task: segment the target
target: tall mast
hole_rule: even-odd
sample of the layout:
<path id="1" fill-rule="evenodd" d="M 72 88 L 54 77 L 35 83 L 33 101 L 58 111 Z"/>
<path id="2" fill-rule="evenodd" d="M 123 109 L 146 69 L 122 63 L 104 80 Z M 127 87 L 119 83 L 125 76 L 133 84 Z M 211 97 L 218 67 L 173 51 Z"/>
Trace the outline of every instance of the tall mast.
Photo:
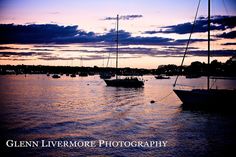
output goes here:
<path id="1" fill-rule="evenodd" d="M 207 88 L 209 91 L 210 87 L 210 0 L 208 0 L 208 67 L 207 82 Z"/>
<path id="2" fill-rule="evenodd" d="M 118 77 L 118 38 L 119 24 L 119 15 L 117 15 L 117 24 L 116 28 L 117 26 L 116 30 L 117 28 L 116 32 L 117 30 L 116 35 L 116 80 Z"/>

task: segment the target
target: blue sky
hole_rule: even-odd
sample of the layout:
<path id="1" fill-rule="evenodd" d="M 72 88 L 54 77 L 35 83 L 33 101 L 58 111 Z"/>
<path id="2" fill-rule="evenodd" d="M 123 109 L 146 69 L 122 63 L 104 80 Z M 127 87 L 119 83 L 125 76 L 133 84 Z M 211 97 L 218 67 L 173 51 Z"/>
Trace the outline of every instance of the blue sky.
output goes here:
<path id="1" fill-rule="evenodd" d="M 198 2 L 198 0 L 96 0 L 42 0 L 38 1 L 34 0 L 0 0 L 0 26 L 2 30 L 0 41 L 0 59 L 1 64 L 52 64 L 51 61 L 55 58 L 54 64 L 64 65 L 68 64 L 68 60 L 75 60 L 74 63 L 79 63 L 80 55 L 86 60 L 87 66 L 99 65 L 102 61 L 104 54 L 113 53 L 112 45 L 114 45 L 114 36 L 115 20 L 103 20 L 108 17 L 115 17 L 117 13 L 121 16 L 129 16 L 134 15 L 140 17 L 127 20 L 120 20 L 121 55 L 124 59 L 120 66 L 125 66 L 138 67 L 154 68 L 160 64 L 178 64 L 189 34 L 189 27 L 193 20 Z M 211 8 L 212 18 L 217 19 L 212 24 L 212 49 L 214 50 L 218 60 L 224 61 L 232 55 L 235 55 L 234 51 L 235 43 L 235 23 L 229 21 L 235 20 L 236 10 L 236 2 L 233 0 L 213 0 Z M 204 18 L 198 20 L 198 26 L 195 31 L 191 45 L 192 50 L 192 54 L 186 64 L 199 59 L 205 61 L 202 57 L 203 53 L 206 49 L 206 32 L 204 28 L 205 23 Z M 57 47 L 51 48 L 49 53 L 46 48 L 42 49 L 34 49 L 40 44 L 52 44 L 67 44 L 69 51 L 63 50 Z M 198 17 L 207 17 L 207 0 L 202 0 L 199 12 Z M 13 51 L 20 54 L 13 55 Z M 177 28 L 182 30 L 177 32 Z M 137 61 L 142 62 L 138 65 Z M 45 54 L 43 56 L 43 49 Z"/>
<path id="2" fill-rule="evenodd" d="M 22 24 L 29 23 L 56 23 L 64 25 L 78 25 L 85 29 L 89 27 L 94 31 L 98 30 L 101 31 L 101 27 L 105 28 L 110 26 L 105 26 L 106 23 L 101 23 L 100 19 L 107 16 L 112 16 L 118 14 L 140 14 L 144 16 L 144 18 L 134 22 L 141 28 L 154 25 L 162 25 L 175 24 L 186 21 L 192 20 L 197 6 L 198 0 L 112 0 L 114 1 L 108 0 L 42 0 L 38 1 L 34 0 L 3 0 L 0 2 L 1 8 L 0 23 L 18 23 Z M 236 11 L 234 1 L 232 0 L 214 0 L 212 3 L 212 15 L 221 15 L 230 14 L 235 15 Z M 202 0 L 202 2 L 199 15 L 205 16 L 207 12 L 207 0 Z M 226 9 L 225 9 L 223 1 L 225 3 Z"/>

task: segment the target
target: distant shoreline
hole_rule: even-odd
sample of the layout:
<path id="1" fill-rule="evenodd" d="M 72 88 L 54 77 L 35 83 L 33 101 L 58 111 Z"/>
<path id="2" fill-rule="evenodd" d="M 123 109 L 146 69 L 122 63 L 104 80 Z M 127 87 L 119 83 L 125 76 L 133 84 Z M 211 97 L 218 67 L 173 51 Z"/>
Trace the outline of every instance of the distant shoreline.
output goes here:
<path id="1" fill-rule="evenodd" d="M 203 63 L 197 61 L 192 63 L 188 66 L 178 66 L 173 64 L 163 65 L 158 66 L 157 69 L 134 68 L 127 67 L 123 68 L 119 68 L 117 69 L 113 67 L 100 67 L 96 66 L 92 67 L 74 66 L 57 66 L 35 65 L 0 65 L 0 75 L 9 74 L 77 74 L 82 72 L 95 74 L 99 74 L 103 72 L 110 72 L 114 74 L 122 75 L 127 76 L 132 76 L 149 75 L 147 74 L 155 75 L 159 75 L 163 74 L 168 76 L 181 75 L 185 76 L 188 78 L 196 78 L 202 76 L 215 76 L 218 80 L 221 77 L 236 77 L 236 57 L 232 57 L 224 63 L 218 62 L 217 60 L 213 60 L 209 65 L 203 62 Z"/>

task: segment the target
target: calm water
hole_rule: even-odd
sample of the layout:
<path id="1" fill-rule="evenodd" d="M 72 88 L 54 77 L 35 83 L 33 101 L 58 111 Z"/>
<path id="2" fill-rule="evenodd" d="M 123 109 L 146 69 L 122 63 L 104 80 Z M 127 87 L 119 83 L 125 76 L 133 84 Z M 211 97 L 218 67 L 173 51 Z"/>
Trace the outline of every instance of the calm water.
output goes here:
<path id="1" fill-rule="evenodd" d="M 2 133 L 1 142 L 7 139 L 24 140 L 89 140 L 136 141 L 141 140 L 141 141 L 164 140 L 168 141 L 167 147 L 163 148 L 75 148 L 24 148 L 18 149 L 10 148 L 6 151 L 17 151 L 18 155 L 31 156 L 88 156 L 92 155 L 123 156 L 175 156 L 179 157 L 198 156 L 215 156 L 230 150 L 230 146 L 234 146 L 235 116 L 231 115 L 223 115 L 215 113 L 206 113 L 194 111 L 184 111 L 180 108 L 181 102 L 172 91 L 172 85 L 174 81 L 174 77 L 169 80 L 157 80 L 152 76 L 144 76 L 145 82 L 145 87 L 140 89 L 107 87 L 104 82 L 98 76 L 80 77 L 72 78 L 64 76 L 60 79 L 53 79 L 44 75 L 16 75 L 0 76 L 0 82 L 1 112 L 0 110 Z M 205 78 L 187 80 L 181 77 L 179 81 L 189 85 L 205 86 Z M 225 81 L 219 80 L 216 84 L 218 88 L 224 87 L 229 88 L 235 88 L 235 81 L 229 80 Z M 157 101 L 151 105 L 150 100 Z M 163 99 L 166 95 L 170 95 L 164 99 Z"/>

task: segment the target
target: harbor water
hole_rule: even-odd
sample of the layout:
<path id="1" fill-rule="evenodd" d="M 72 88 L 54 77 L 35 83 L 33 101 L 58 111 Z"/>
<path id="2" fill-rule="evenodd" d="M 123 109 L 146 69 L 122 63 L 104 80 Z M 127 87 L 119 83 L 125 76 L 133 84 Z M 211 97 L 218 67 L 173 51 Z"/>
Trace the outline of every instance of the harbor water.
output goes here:
<path id="1" fill-rule="evenodd" d="M 209 113 L 201 111 L 195 111 L 183 110 L 181 107 L 181 102 L 176 95 L 172 92 L 173 88 L 174 76 L 170 79 L 158 80 L 151 76 L 143 76 L 145 83 L 144 88 L 127 88 L 107 87 L 105 83 L 98 75 L 85 77 L 78 77 L 72 78 L 64 75 L 59 79 L 54 79 L 45 75 L 2 75 L 0 78 L 0 101 L 1 109 L 0 114 L 1 120 L 1 144 L 4 144 L 5 153 L 17 152 L 17 156 L 136 156 L 185 157 L 192 156 L 220 156 L 230 151 L 235 144 L 235 116 L 231 114 Z M 59 148 L 55 147 L 47 148 L 38 147 L 30 148 L 12 148 L 6 146 L 6 140 L 25 141 L 38 141 L 42 140 L 49 141 L 96 141 L 100 140 L 113 141 L 167 141 L 166 147 L 91 147 L 67 147 Z M 204 87 L 206 82 L 204 77 L 196 79 L 187 79 L 180 77 L 179 82 L 187 85 Z M 235 88 L 235 80 L 224 80 L 220 79 L 214 83 L 217 88 Z M 227 104 L 222 104 L 222 107 L 227 107 Z"/>

